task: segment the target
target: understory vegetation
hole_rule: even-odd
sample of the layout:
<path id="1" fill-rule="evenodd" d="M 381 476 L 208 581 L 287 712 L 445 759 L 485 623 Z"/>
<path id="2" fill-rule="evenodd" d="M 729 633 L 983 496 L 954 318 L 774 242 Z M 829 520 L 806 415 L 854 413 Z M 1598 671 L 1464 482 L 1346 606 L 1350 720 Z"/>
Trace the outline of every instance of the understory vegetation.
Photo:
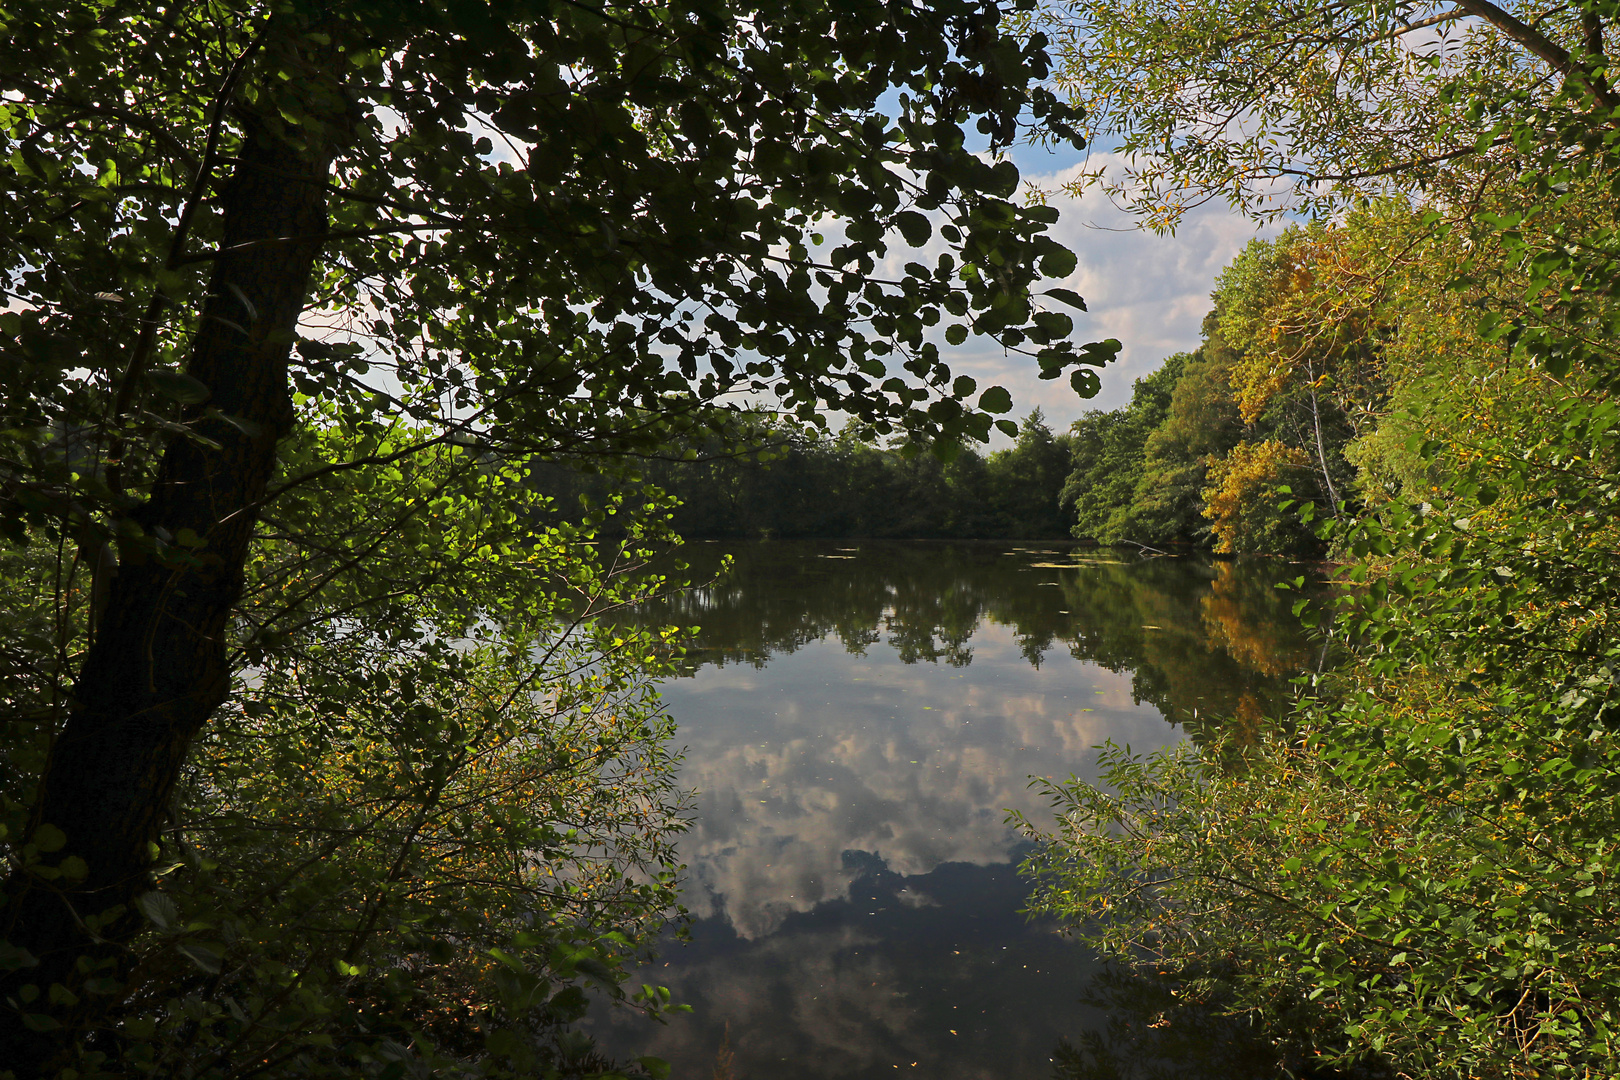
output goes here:
<path id="1" fill-rule="evenodd" d="M 574 1027 L 595 994 L 659 1014 L 671 1004 L 656 987 L 625 987 L 626 975 L 679 906 L 674 840 L 686 826 L 686 800 L 675 784 L 670 722 L 653 688 L 679 643 L 673 632 L 607 626 L 615 612 L 665 590 L 648 565 L 671 541 L 658 515 L 632 523 L 611 546 L 574 524 L 536 530 L 521 471 L 463 447 L 447 447 L 353 482 L 331 473 L 283 494 L 249 564 L 229 647 L 242 684 L 194 748 L 155 846 L 151 881 L 132 903 L 150 929 L 117 964 L 90 965 L 75 995 L 118 1000 L 118 1024 L 110 1029 L 79 1019 L 80 1075 L 225 1075 L 262 1065 L 300 1075 L 401 1075 L 402 1068 L 459 1071 L 472 1059 L 490 1073 L 593 1075 L 646 1068 L 604 1060 Z M 58 551 L 33 544 L 6 560 L 4 605 L 14 619 L 0 672 L 15 725 L 0 757 L 0 792 L 8 835 L 26 835 L 26 795 L 52 749 L 50 721 L 72 697 L 71 645 L 98 616 L 95 587 L 69 581 Z M 411 444 L 411 432 L 330 423 L 289 441 L 282 451 L 289 468 Z M 22 867 L 47 882 L 82 880 L 82 863 L 47 863 L 65 837 L 47 823 L 16 849 Z M 64 988 L 17 995 L 46 1031 L 67 1033 L 73 998 Z M 10 945 L 0 959 L 26 972 L 31 956 Z"/>

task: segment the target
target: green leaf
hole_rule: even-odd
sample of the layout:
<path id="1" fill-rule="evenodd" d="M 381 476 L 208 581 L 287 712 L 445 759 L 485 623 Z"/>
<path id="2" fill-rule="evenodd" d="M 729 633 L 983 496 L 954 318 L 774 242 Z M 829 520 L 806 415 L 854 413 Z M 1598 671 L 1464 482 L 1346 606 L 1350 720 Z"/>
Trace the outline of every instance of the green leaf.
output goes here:
<path id="1" fill-rule="evenodd" d="M 0 940 L 0 970 L 16 970 L 21 968 L 37 966 L 39 960 L 26 949 L 12 944 L 8 941 Z"/>
<path id="2" fill-rule="evenodd" d="M 62 1024 L 53 1017 L 43 1014 L 25 1013 L 22 1018 L 23 1024 L 32 1031 L 45 1033 L 62 1030 Z"/>
<path id="3" fill-rule="evenodd" d="M 162 931 L 169 932 L 178 928 L 180 921 L 179 911 L 173 899 L 161 892 L 153 890 L 142 894 L 136 898 L 135 905 L 153 926 Z"/>
<path id="4" fill-rule="evenodd" d="M 1087 343 L 1080 348 L 1079 361 L 1094 366 L 1104 366 L 1116 360 L 1123 347 L 1122 342 L 1112 338 L 1097 342 Z"/>
<path id="5" fill-rule="evenodd" d="M 580 971 L 601 983 L 616 985 L 617 981 L 616 974 L 614 970 L 597 958 L 587 956 L 579 959 L 575 966 Z"/>
<path id="6" fill-rule="evenodd" d="M 914 211 L 905 211 L 895 216 L 894 222 L 909 245 L 913 247 L 922 247 L 932 236 L 932 227 L 926 216 Z"/>
<path id="7" fill-rule="evenodd" d="M 1077 292 L 1064 288 L 1053 288 L 1043 292 L 1042 295 L 1050 296 L 1082 311 L 1088 310 L 1084 300 Z"/>
<path id="8" fill-rule="evenodd" d="M 228 424 L 250 438 L 255 438 L 262 434 L 264 429 L 257 423 L 244 418 L 225 413 L 212 407 L 205 410 L 204 415 L 212 419 L 216 419 Z"/>
<path id="9" fill-rule="evenodd" d="M 181 942 L 176 947 L 178 951 L 192 961 L 200 969 L 212 975 L 221 972 L 223 955 L 221 950 L 214 946 L 196 942 Z"/>
<path id="10" fill-rule="evenodd" d="M 1011 395 L 1005 388 L 998 385 L 990 387 L 979 398 L 978 407 L 985 412 L 996 414 L 1009 412 L 1013 407 L 1013 401 Z"/>
<path id="11" fill-rule="evenodd" d="M 208 400 L 211 392 L 203 383 L 189 375 L 180 372 L 158 369 L 146 373 L 146 380 L 155 391 L 164 396 L 183 404 L 200 404 Z"/>
<path id="12" fill-rule="evenodd" d="M 521 959 L 500 948 L 489 948 L 486 953 L 514 972 L 526 973 L 527 969 Z"/>
<path id="13" fill-rule="evenodd" d="M 64 847 L 67 839 L 65 833 L 54 825 L 48 823 L 38 826 L 30 840 L 39 851 L 48 853 L 57 851 Z"/>
<path id="14" fill-rule="evenodd" d="M 1074 272 L 1078 262 L 1077 257 L 1073 252 L 1066 249 L 1059 248 L 1048 252 L 1042 259 L 1040 265 L 1041 274 L 1045 277 L 1059 279 L 1066 278 Z"/>

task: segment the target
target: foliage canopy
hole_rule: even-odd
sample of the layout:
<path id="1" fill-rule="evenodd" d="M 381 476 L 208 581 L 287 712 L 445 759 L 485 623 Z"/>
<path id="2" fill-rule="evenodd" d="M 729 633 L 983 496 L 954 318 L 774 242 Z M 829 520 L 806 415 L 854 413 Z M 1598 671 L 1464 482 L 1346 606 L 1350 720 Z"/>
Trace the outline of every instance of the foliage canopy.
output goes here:
<path id="1" fill-rule="evenodd" d="M 1120 5 L 1101 0 L 1061 0 L 1045 5 L 1027 24 L 1054 38 L 1057 82 L 1088 111 L 1086 129 L 1098 150 L 1118 151 L 1123 159 L 1111 176 L 1106 166 L 1083 174 L 1071 186 L 1076 194 L 1098 184 L 1155 230 L 1173 229 L 1187 209 L 1215 197 L 1260 218 L 1332 212 L 1367 197 L 1426 192 L 1437 200 L 1471 200 L 1481 185 L 1511 185 L 1520 170 L 1536 162 L 1499 124 L 1527 124 L 1564 89 L 1585 98 L 1593 125 L 1606 128 L 1618 100 L 1608 84 L 1605 34 L 1614 14 L 1605 4 L 1497 3 L 1481 0 L 1390 3 L 1379 0 L 1290 0 L 1284 3 L 1225 2 L 1211 6 L 1160 2 Z"/>

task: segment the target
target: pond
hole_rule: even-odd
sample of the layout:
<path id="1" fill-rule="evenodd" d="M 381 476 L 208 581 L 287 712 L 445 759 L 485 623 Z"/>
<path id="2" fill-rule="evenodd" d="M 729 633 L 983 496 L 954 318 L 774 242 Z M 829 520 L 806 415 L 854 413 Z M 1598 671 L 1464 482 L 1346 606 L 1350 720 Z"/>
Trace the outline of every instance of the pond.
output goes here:
<path id="1" fill-rule="evenodd" d="M 670 1059 L 676 1080 L 717 1076 L 819 1080 L 925 1075 L 936 1080 L 1045 1080 L 1056 1043 L 1099 1021 L 1077 1002 L 1098 963 L 1086 950 L 1020 913 L 1027 892 L 1015 869 L 1023 849 L 1004 819 L 1009 808 L 1046 822 L 1051 812 L 1028 786 L 1029 777 L 1095 776 L 1097 745 L 1109 740 L 1145 752 L 1226 732 L 1244 738 L 1287 699 L 1290 676 L 1320 660 L 1273 583 L 1296 572 L 1277 562 L 1236 563 L 1002 542 L 766 542 L 688 547 L 694 581 L 708 579 L 728 553 L 734 568 L 714 583 L 682 594 L 647 618 L 702 627 L 680 676 L 662 688 L 686 748 L 682 785 L 696 789 L 696 823 L 682 841 L 691 941 L 664 941 L 658 962 L 632 979 L 665 985 L 693 1011 L 660 1026 L 636 1014 L 597 1014 L 594 1031 L 613 1054 Z"/>

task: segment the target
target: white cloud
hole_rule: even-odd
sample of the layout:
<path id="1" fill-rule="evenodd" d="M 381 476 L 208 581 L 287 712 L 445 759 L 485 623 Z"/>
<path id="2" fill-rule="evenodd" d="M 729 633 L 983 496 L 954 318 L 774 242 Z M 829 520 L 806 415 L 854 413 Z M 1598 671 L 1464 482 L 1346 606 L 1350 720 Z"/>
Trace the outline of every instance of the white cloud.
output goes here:
<path id="1" fill-rule="evenodd" d="M 953 367 L 985 384 L 998 383 L 1012 391 L 1017 416 L 1039 405 L 1054 428 L 1060 430 L 1088 408 L 1116 408 L 1129 402 L 1133 381 L 1155 370 L 1167 355 L 1197 347 L 1215 276 L 1253 237 L 1274 235 L 1281 226 L 1261 226 L 1232 212 L 1223 202 L 1211 202 L 1188 212 L 1174 237 L 1135 229 L 1133 217 L 1113 206 L 1099 191 L 1079 199 L 1059 194 L 1049 201 L 1061 215 L 1049 234 L 1079 255 L 1079 265 L 1067 279 L 1046 283 L 1071 288 L 1086 300 L 1088 313 L 1075 313 L 1075 338 L 1082 342 L 1116 337 L 1125 345 L 1118 362 L 1101 373 L 1102 392 L 1090 401 L 1077 397 L 1064 379 L 1042 382 L 1031 360 L 1007 355 L 972 340 L 948 353 Z M 1046 172 L 1026 161 L 1023 178 L 1048 191 L 1078 176 L 1082 164 Z M 1094 154 L 1083 166 L 1089 170 L 1115 164 L 1115 155 Z"/>

